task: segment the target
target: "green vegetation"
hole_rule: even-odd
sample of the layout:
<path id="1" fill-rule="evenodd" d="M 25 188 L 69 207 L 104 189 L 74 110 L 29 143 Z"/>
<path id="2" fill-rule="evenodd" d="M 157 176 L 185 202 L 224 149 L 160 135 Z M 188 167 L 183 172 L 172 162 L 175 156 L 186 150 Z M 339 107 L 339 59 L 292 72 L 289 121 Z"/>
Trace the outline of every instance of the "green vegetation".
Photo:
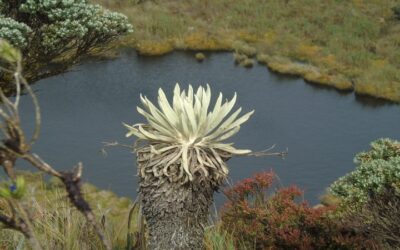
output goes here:
<path id="1" fill-rule="evenodd" d="M 388 139 L 381 139 L 371 143 L 371 150 L 367 152 L 363 152 L 356 155 L 355 162 L 357 165 L 356 169 L 352 172 L 340 178 L 331 186 L 329 191 L 334 195 L 342 199 L 348 204 L 353 206 L 365 203 L 372 197 L 382 192 L 387 188 L 393 188 L 396 193 L 400 194 L 400 142 Z"/>
<path id="2" fill-rule="evenodd" d="M 195 56 L 196 60 L 200 62 L 204 61 L 204 60 L 206 57 L 203 53 L 199 52 L 195 54 Z"/>
<path id="3" fill-rule="evenodd" d="M 43 248 L 50 250 L 57 249 L 80 250 L 91 250 L 104 249 L 104 247 L 91 227 L 87 223 L 81 213 L 74 208 L 70 206 L 68 198 L 62 183 L 55 179 L 45 181 L 43 175 L 39 173 L 22 172 L 20 173 L 28 184 L 25 193 L 23 203 L 29 210 L 30 215 L 36 220 L 33 225 L 35 233 L 41 243 Z M 134 248 L 139 246 L 139 240 L 138 233 L 140 232 L 138 219 L 139 215 L 137 208 L 133 210 L 130 223 L 132 227 L 128 230 L 129 215 L 133 203 L 130 199 L 119 197 L 110 191 L 100 190 L 90 184 L 86 183 L 82 187 L 84 195 L 94 209 L 97 220 L 101 222 L 106 234 L 114 249 L 125 249 L 129 245 L 133 249 L 145 249 L 143 248 Z M 217 224 L 206 229 L 205 240 L 205 247 L 209 250 L 235 250 L 232 237 Z M 0 228 L 0 249 L 28 249 L 28 243 L 23 235 L 17 231 L 4 228 Z M 4 200 L 0 198 L 0 212 L 6 212 L 8 208 Z M 131 240 L 128 244 L 127 239 L 128 232 L 131 236 Z"/>
<path id="4" fill-rule="evenodd" d="M 310 206 L 300 199 L 303 193 L 296 187 L 278 188 L 271 192 L 275 176 L 272 172 L 260 173 L 239 183 L 225 191 L 228 200 L 221 212 L 219 221 L 208 229 L 209 210 L 214 194 L 226 180 L 228 172 L 226 161 L 234 155 L 259 155 L 247 150 L 239 150 L 224 141 L 240 131 L 240 125 L 248 120 L 252 111 L 238 118 L 241 108 L 228 116 L 236 102 L 236 95 L 229 101 L 224 101 L 220 94 L 213 109 L 209 112 L 211 93 L 209 86 L 194 91 L 191 85 L 186 92 L 176 85 L 171 105 L 160 88 L 158 98 L 159 109 L 145 97 L 141 97 L 145 110 L 138 107 L 138 112 L 146 118 L 148 124 L 125 125 L 129 131 L 127 136 L 134 135 L 145 143 L 136 148 L 141 202 L 141 214 L 128 198 L 119 198 L 111 192 L 101 191 L 90 185 L 81 183 L 82 165 L 78 165 L 73 171 L 59 172 L 31 151 L 32 146 L 39 136 L 40 126 L 40 111 L 36 97 L 22 75 L 21 61 L 22 55 L 8 43 L 0 40 L 1 71 L 13 72 L 17 94 L 11 101 L 0 91 L 1 105 L 0 109 L 2 138 L 0 145 L 0 162 L 8 178 L 0 184 L 0 221 L 3 227 L 0 231 L 0 248 L 13 249 L 124 249 L 146 248 L 146 239 L 150 248 L 184 249 L 319 249 L 400 249 L 400 190 L 400 141 L 381 139 L 371 143 L 371 150 L 357 154 L 355 158 L 356 170 L 334 182 L 329 190 L 330 195 L 329 205 Z M 29 139 L 22 128 L 19 106 L 22 85 L 32 99 L 35 110 L 35 130 Z M 41 174 L 15 172 L 15 163 L 18 158 L 26 161 L 41 171 Z M 235 42 L 237 56 L 243 56 L 244 60 L 249 60 L 258 55 L 252 48 Z M 53 176 L 50 181 L 43 181 L 43 172 Z M 270 57 L 264 54 L 258 56 L 258 60 Z"/>
<path id="5" fill-rule="evenodd" d="M 400 5 L 398 5 L 392 8 L 394 16 L 396 19 L 400 20 Z"/>
<path id="6" fill-rule="evenodd" d="M 104 249 L 104 247 L 91 226 L 87 222 L 82 214 L 75 208 L 71 206 L 63 184 L 55 178 L 45 182 L 42 174 L 25 172 L 20 174 L 26 181 L 26 191 L 21 203 L 29 211 L 29 215 L 34 221 L 33 226 L 35 235 L 44 249 L 74 249 L 78 250 L 87 249 Z M 94 213 L 104 229 L 106 236 L 115 249 L 124 249 L 126 246 L 126 239 L 128 231 L 128 218 L 132 201 L 126 198 L 121 198 L 108 191 L 100 190 L 89 184 L 84 184 L 82 189 L 85 197 L 94 209 Z M 27 249 L 28 243 L 22 234 L 14 230 L 3 228 L 0 231 L 0 249 Z M 10 214 L 10 209 L 5 200 L 0 197 L 0 212 Z M 131 232 L 137 231 L 136 224 L 137 210 L 131 221 L 132 225 Z"/>
<path id="7" fill-rule="evenodd" d="M 400 142 L 395 140 L 385 139 L 380 139 L 371 143 L 371 149 L 366 152 L 362 152 L 356 155 L 355 160 L 357 166 L 354 171 L 340 178 L 334 183 L 333 183 L 328 191 L 339 199 L 335 201 L 340 205 L 338 211 L 341 217 L 345 218 L 354 230 L 361 232 L 366 238 L 373 239 L 381 245 L 380 249 L 400 249 L 400 238 L 398 234 L 400 227 L 400 193 L 399 189 L 400 185 Z"/>
<path id="8" fill-rule="evenodd" d="M 345 199 L 335 200 L 334 205 L 310 207 L 302 198 L 303 192 L 296 187 L 280 187 L 274 184 L 276 177 L 272 171 L 256 174 L 224 190 L 228 200 L 220 212 L 218 221 L 205 229 L 204 247 L 208 250 L 258 249 L 397 249 L 400 245 L 400 237 L 396 234 L 400 229 L 400 193 L 396 190 L 396 186 L 389 183 L 383 188 L 369 194 L 369 199 L 356 208 Z M 91 227 L 77 210 L 70 206 L 63 184 L 55 178 L 48 181 L 43 181 L 43 174 L 19 173 L 28 184 L 24 193 L 22 205 L 27 207 L 30 215 L 34 220 L 33 228 L 36 236 L 43 244 L 43 249 L 105 249 Z M 131 218 L 131 227 L 128 231 L 129 214 L 132 202 L 126 198 L 120 198 L 108 191 L 102 191 L 89 184 L 84 184 L 82 189 L 85 197 L 94 209 L 94 213 L 104 229 L 106 235 L 114 249 L 126 249 L 126 246 L 137 247 L 140 241 L 147 239 L 139 237 L 140 227 L 138 210 L 134 209 Z M 393 140 L 383 139 L 372 143 L 372 150 L 356 155 L 357 161 L 368 162 L 398 157 L 399 143 Z M 27 249 L 27 242 L 23 235 L 13 230 L 0 229 L 0 247 L 7 249 Z M 0 198 L 0 213 L 10 213 L 7 204 Z M 380 179 L 380 172 L 375 170 L 376 179 Z M 357 177 L 371 179 L 370 176 L 360 175 Z M 396 184 L 400 178 L 396 178 L 391 181 Z M 129 243 L 127 235 L 129 230 L 131 237 Z"/>
<path id="9" fill-rule="evenodd" d="M 4 39 L 22 51 L 28 71 L 24 74 L 31 80 L 39 79 L 47 74 L 49 63 L 56 61 L 63 66 L 59 68 L 64 69 L 96 47 L 107 43 L 122 35 L 132 31 L 132 26 L 127 22 L 127 18 L 123 15 L 118 13 L 103 9 L 100 5 L 89 4 L 86 0 L 44 0 L 12 1 L 0 0 L 0 39 Z M 9 76 L 0 73 L 0 82 L 6 84 L 10 82 Z"/>
<path id="10" fill-rule="evenodd" d="M 242 1 L 222 0 L 205 1 L 201 0 L 181 1 L 142 1 L 138 4 L 133 1 L 103 0 L 91 0 L 108 8 L 124 13 L 135 28 L 135 32 L 125 40 L 125 45 L 135 47 L 140 53 L 150 55 L 160 55 L 176 49 L 205 50 L 229 50 L 248 56 L 256 54 L 259 62 L 267 64 L 271 69 L 279 72 L 300 75 L 308 81 L 335 87 L 344 90 L 354 90 L 358 93 L 400 102 L 400 23 L 397 19 L 398 0 L 330 0 L 322 1 L 318 0 L 278 1 L 246 0 Z"/>

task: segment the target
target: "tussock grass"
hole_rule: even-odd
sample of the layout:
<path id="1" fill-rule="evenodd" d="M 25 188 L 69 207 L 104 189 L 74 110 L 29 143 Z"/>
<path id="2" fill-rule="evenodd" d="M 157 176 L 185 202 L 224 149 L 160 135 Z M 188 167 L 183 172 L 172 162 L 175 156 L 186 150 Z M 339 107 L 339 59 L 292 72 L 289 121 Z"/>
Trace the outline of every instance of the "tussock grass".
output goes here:
<path id="1" fill-rule="evenodd" d="M 29 216 L 33 218 L 34 223 L 33 225 L 35 234 L 44 249 L 53 250 L 61 249 L 78 250 L 104 249 L 103 245 L 90 225 L 88 225 L 83 215 L 70 204 L 65 191 L 60 182 L 53 180 L 49 182 L 43 181 L 41 174 L 24 173 L 23 175 L 29 185 L 27 193 L 24 197 L 23 204 L 27 207 L 30 212 Z M 121 198 L 108 191 L 102 191 L 89 184 L 84 184 L 83 191 L 95 213 L 105 230 L 106 236 L 112 243 L 114 249 L 125 249 L 126 246 L 128 218 L 130 207 L 132 202 L 126 198 Z M 8 229 L 0 228 L 0 249 L 29 249 L 29 246 L 23 235 L 18 232 Z M 0 201 L 0 211 L 7 212 L 7 206 L 1 198 Z M 133 216 L 132 223 L 132 231 L 136 231 L 135 225 L 137 216 Z"/>
<path id="2" fill-rule="evenodd" d="M 233 250 L 237 249 L 235 246 L 232 236 L 227 232 L 223 230 L 219 224 L 215 224 L 215 225 L 211 227 L 206 230 L 205 239 L 205 246 L 206 250 Z"/>
<path id="3" fill-rule="evenodd" d="M 224 0 L 156 1 L 146 0 L 137 5 L 138 1 L 106 0 L 91 0 L 106 7 L 127 14 L 136 31 L 125 40 L 125 45 L 133 46 L 141 53 L 149 55 L 163 54 L 176 49 L 209 50 L 233 50 L 248 57 L 264 55 L 283 58 L 292 63 L 302 62 L 316 69 L 306 74 L 298 66 L 289 63 L 286 67 L 275 60 L 266 64 L 276 71 L 300 75 L 310 81 L 342 89 L 353 89 L 353 84 L 356 92 L 384 98 L 395 101 L 400 101 L 400 83 L 398 70 L 400 66 L 400 21 L 395 18 L 392 8 L 398 4 L 398 0 L 325 0 L 295 0 L 279 1 L 245 0 L 240 1 Z"/>

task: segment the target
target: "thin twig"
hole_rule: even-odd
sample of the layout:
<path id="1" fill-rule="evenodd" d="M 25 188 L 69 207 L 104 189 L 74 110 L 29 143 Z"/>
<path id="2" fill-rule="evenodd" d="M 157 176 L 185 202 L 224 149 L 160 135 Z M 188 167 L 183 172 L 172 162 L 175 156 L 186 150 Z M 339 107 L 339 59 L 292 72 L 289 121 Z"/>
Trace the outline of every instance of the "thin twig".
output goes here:
<path id="1" fill-rule="evenodd" d="M 50 175 L 60 178 L 62 178 L 62 174 L 57 171 L 54 169 L 48 164 L 41 159 L 38 155 L 30 153 L 28 153 L 21 156 L 21 157 L 30 163 L 35 167 L 44 172 L 45 172 Z"/>
<path id="2" fill-rule="evenodd" d="M 31 139 L 30 144 L 31 145 L 33 145 L 40 135 L 41 121 L 41 115 L 39 103 L 37 98 L 32 89 L 29 85 L 24 77 L 23 78 L 21 74 L 19 74 L 21 81 L 31 97 L 35 108 L 35 128 L 34 133 Z"/>
<path id="3" fill-rule="evenodd" d="M 252 152 L 248 154 L 244 155 L 247 156 L 263 157 L 266 156 L 275 156 L 286 157 L 284 156 L 288 155 L 288 149 L 287 147 L 286 151 L 280 152 L 270 152 L 271 150 L 275 148 L 276 145 L 275 144 L 270 147 L 264 150 L 260 151 Z"/>
<path id="4" fill-rule="evenodd" d="M 118 146 L 127 148 L 131 149 L 135 148 L 131 145 L 126 144 L 122 144 L 116 141 L 112 142 L 103 142 L 104 147 L 111 147 Z"/>

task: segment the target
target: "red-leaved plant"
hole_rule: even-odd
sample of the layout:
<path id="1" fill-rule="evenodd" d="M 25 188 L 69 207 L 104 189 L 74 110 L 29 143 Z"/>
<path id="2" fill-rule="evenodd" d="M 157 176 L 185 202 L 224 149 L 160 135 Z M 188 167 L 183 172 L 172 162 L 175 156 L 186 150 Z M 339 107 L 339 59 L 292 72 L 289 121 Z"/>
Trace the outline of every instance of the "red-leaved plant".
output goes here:
<path id="1" fill-rule="evenodd" d="M 373 242 L 364 238 L 361 234 L 357 233 L 342 222 L 338 222 L 337 218 L 332 218 L 336 208 L 332 206 L 326 206 L 310 207 L 306 201 L 298 201 L 304 193 L 295 186 L 283 188 L 277 188 L 275 192 L 270 191 L 275 179 L 275 174 L 271 171 L 256 174 L 251 178 L 247 178 L 225 191 L 228 201 L 223 208 L 221 214 L 223 228 L 232 234 L 238 249 L 354 249 L 373 248 Z"/>

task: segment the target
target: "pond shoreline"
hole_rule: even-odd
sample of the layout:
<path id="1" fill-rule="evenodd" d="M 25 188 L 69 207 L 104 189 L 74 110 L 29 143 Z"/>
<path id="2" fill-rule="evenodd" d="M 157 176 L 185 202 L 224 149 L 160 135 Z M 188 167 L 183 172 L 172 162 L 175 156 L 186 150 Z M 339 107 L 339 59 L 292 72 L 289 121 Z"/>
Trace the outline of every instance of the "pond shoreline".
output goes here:
<path id="1" fill-rule="evenodd" d="M 400 79 L 398 74 L 399 62 L 396 57 L 400 51 L 396 44 L 400 23 L 394 19 L 391 7 L 395 6 L 395 0 L 385 0 L 379 3 L 369 0 L 361 4 L 355 1 L 336 2 L 312 0 L 308 1 L 278 1 L 266 2 L 261 0 L 232 2 L 227 0 L 211 1 L 151 1 L 129 2 L 98 0 L 91 1 L 126 15 L 134 28 L 134 32 L 116 45 L 135 48 L 139 54 L 153 56 L 162 55 L 176 50 L 195 51 L 233 51 L 235 59 L 243 60 L 243 66 L 248 67 L 257 62 L 266 64 L 272 71 L 299 76 L 308 82 L 343 90 L 352 91 L 359 95 L 365 95 L 400 103 Z"/>
<path id="2" fill-rule="evenodd" d="M 163 43 L 157 43 L 155 44 L 151 41 L 137 42 L 128 38 L 112 43 L 105 51 L 98 51 L 91 54 L 95 57 L 106 59 L 114 59 L 119 57 L 118 52 L 122 49 L 134 49 L 138 55 L 146 57 L 157 57 L 164 56 L 171 53 L 181 51 L 193 54 L 194 59 L 196 53 L 216 53 L 227 52 L 232 53 L 232 61 L 240 66 L 251 68 L 255 62 L 266 66 L 268 70 L 281 75 L 297 77 L 303 79 L 305 83 L 314 86 L 333 89 L 341 93 L 354 93 L 355 97 L 363 98 L 382 103 L 393 104 L 400 104 L 400 97 L 381 96 L 359 88 L 354 84 L 354 80 L 350 80 L 341 74 L 332 74 L 306 62 L 294 61 L 289 58 L 278 56 L 272 56 L 267 54 L 259 53 L 248 55 L 244 54 L 245 58 L 252 60 L 251 65 L 245 65 L 240 61 L 235 60 L 235 56 L 238 54 L 242 55 L 243 52 L 234 48 L 230 45 L 224 45 L 227 47 L 221 47 L 221 42 L 214 42 L 218 46 L 212 47 L 201 45 L 204 43 L 193 44 L 189 47 L 172 46 L 172 41 L 167 42 L 167 45 Z"/>

